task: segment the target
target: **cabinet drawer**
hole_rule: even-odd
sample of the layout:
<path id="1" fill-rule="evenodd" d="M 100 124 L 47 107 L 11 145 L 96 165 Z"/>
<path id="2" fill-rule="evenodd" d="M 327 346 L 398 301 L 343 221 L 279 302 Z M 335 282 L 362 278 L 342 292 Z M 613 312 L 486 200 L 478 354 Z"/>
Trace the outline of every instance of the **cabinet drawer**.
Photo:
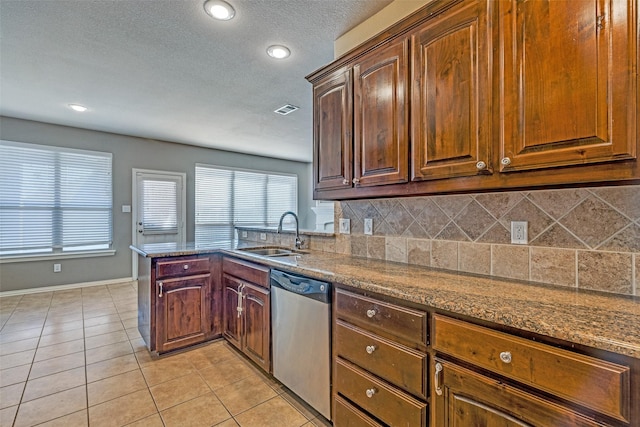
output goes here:
<path id="1" fill-rule="evenodd" d="M 157 278 L 161 278 L 171 276 L 189 275 L 205 273 L 209 273 L 210 265 L 209 258 L 192 258 L 188 259 L 180 259 L 164 261 L 157 261 Z"/>
<path id="2" fill-rule="evenodd" d="M 337 355 L 346 359 L 403 389 L 418 396 L 426 399 L 427 387 L 427 355 L 360 329 L 337 319 L 334 334 L 334 343 Z"/>
<path id="3" fill-rule="evenodd" d="M 338 318 L 347 320 L 366 329 L 373 329 L 403 338 L 409 342 L 427 344 L 427 313 L 403 307 L 346 291 L 337 288 L 335 302 L 335 311 Z"/>
<path id="4" fill-rule="evenodd" d="M 433 347 L 436 351 L 448 354 L 481 367 L 532 386 L 624 421 L 628 421 L 629 414 L 630 368 L 539 343 L 439 315 L 433 315 L 434 327 Z"/>
<path id="5" fill-rule="evenodd" d="M 336 427 L 383 427 L 381 424 L 372 419 L 339 396 L 335 396 L 335 401 L 333 422 Z"/>
<path id="6" fill-rule="evenodd" d="M 269 289 L 269 273 L 270 271 L 268 267 L 241 260 L 233 258 L 225 257 L 223 260 L 223 272 L 252 283 Z"/>
<path id="7" fill-rule="evenodd" d="M 376 378 L 341 358 L 337 358 L 334 385 L 336 394 L 340 394 L 356 404 L 385 423 L 392 426 L 426 426 L 426 404 Z"/>

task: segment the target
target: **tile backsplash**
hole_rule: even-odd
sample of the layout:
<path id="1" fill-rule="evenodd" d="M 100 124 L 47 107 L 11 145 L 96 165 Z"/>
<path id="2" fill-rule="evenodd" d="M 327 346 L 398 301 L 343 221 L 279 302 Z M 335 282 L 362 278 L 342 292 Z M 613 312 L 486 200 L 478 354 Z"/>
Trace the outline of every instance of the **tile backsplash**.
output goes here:
<path id="1" fill-rule="evenodd" d="M 335 224 L 342 218 L 350 219 L 351 235 L 338 234 L 334 237 L 309 236 L 309 246 L 313 249 L 473 273 L 632 295 L 640 294 L 640 185 L 626 186 L 524 191 L 345 201 L 335 203 Z M 528 221 L 528 245 L 518 245 L 510 243 L 510 221 Z M 364 235 L 364 218 L 373 218 L 373 235 Z"/>

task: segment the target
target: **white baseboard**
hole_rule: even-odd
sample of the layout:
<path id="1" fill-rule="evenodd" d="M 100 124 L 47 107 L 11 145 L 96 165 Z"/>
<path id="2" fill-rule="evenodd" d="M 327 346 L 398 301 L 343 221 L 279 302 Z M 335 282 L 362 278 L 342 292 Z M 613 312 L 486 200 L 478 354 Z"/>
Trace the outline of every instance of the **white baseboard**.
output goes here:
<path id="1" fill-rule="evenodd" d="M 131 282 L 138 282 L 130 277 L 128 278 L 112 279 L 108 280 L 88 282 L 79 283 L 63 285 L 49 286 L 8 291 L 0 291 L 0 298 L 5 297 L 28 294 L 47 292 L 58 291 L 88 287 L 110 285 Z"/>

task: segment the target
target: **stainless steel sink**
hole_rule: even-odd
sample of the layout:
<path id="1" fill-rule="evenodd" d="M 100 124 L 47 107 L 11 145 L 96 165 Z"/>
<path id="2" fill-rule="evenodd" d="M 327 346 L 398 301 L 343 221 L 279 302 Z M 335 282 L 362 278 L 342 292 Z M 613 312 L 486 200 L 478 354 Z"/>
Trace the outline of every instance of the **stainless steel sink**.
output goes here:
<path id="1" fill-rule="evenodd" d="M 257 248 L 238 248 L 238 250 L 250 253 L 256 255 L 270 257 L 285 257 L 295 255 L 301 255 L 305 253 L 305 252 L 295 250 L 287 248 L 281 247 L 261 247 Z"/>

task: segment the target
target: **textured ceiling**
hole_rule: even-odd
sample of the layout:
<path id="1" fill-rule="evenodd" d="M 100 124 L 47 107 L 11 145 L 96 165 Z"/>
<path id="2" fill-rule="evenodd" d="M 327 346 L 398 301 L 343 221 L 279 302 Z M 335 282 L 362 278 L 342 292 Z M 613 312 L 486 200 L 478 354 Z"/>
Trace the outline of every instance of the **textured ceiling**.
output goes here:
<path id="1" fill-rule="evenodd" d="M 333 60 L 333 40 L 389 4 L 392 0 L 228 0 L 236 8 L 236 18 L 226 22 L 215 21 L 204 12 L 202 0 L 0 0 L 0 114 L 13 117 L 294 160 L 312 161 L 312 105 L 311 86 L 303 77 Z M 266 56 L 266 48 L 272 44 L 285 44 L 293 51 L 290 58 L 278 62 Z M 272 111 L 287 103 L 298 105 L 301 109 L 285 117 Z M 70 102 L 89 106 L 89 112 L 78 114 L 66 107 Z"/>

